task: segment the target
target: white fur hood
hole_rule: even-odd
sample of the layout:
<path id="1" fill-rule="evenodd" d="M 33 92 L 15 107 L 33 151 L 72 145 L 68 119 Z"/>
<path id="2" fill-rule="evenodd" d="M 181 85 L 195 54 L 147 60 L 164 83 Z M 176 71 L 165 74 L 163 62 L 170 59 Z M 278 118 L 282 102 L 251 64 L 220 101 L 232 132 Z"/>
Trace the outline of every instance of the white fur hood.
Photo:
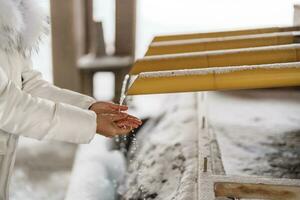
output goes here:
<path id="1" fill-rule="evenodd" d="M 48 19 L 45 14 L 41 11 L 42 9 L 37 5 L 39 0 L 0 0 L 0 50 L 9 53 L 17 52 L 25 56 L 29 56 L 33 50 L 37 50 L 39 42 L 43 34 L 48 33 Z"/>

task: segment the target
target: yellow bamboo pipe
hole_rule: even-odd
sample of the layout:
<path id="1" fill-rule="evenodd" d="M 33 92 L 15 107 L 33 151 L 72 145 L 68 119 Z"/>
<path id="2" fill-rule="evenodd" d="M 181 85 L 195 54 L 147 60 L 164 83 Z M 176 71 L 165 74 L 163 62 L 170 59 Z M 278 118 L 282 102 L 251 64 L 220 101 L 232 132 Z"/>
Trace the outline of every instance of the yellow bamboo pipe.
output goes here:
<path id="1" fill-rule="evenodd" d="M 155 42 L 150 45 L 148 50 L 146 56 L 158 55 L 171 54 L 184 53 L 195 52 L 216 50 L 233 49 L 254 47 L 265 46 L 272 46 L 277 45 L 290 44 L 295 43 L 299 41 L 300 32 L 280 32 L 278 33 L 273 33 L 250 35 L 233 36 L 225 37 L 213 38 L 197 39 L 181 40 L 173 41 Z"/>
<path id="2" fill-rule="evenodd" d="M 300 61 L 300 44 L 291 44 L 289 45 L 274 46 L 262 47 L 250 48 L 227 50 L 191 53 L 177 54 L 154 56 L 145 57 L 145 58 L 137 60 L 130 72 L 131 75 L 138 74 L 142 72 L 176 70 L 184 69 L 205 68 L 215 67 L 230 66 L 252 65 L 277 63 L 292 62 Z"/>
<path id="3" fill-rule="evenodd" d="M 264 65 L 232 67 L 222 68 L 214 68 L 170 71 L 160 72 L 148 72 L 140 74 L 131 85 L 128 90 L 127 95 L 157 94 L 164 93 L 190 92 L 203 91 L 228 90 L 264 88 L 295 86 L 300 86 L 300 62 L 295 63 L 288 63 Z"/>
<path id="4" fill-rule="evenodd" d="M 178 40 L 195 39 L 204 38 L 210 38 L 221 37 L 232 36 L 243 35 L 258 34 L 269 33 L 280 32 L 299 31 L 300 27 L 296 26 L 294 27 L 273 27 L 261 28 L 249 29 L 233 30 L 217 32 L 212 32 L 194 33 L 188 34 L 168 35 L 160 36 L 153 38 L 153 42 L 165 41 Z"/>

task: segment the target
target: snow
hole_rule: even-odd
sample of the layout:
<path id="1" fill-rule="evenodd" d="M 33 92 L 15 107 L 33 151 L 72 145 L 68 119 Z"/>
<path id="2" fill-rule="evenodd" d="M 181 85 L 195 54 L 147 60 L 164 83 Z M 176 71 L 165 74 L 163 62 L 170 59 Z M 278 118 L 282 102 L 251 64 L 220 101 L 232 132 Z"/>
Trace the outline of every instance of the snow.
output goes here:
<path id="1" fill-rule="evenodd" d="M 223 74 L 235 72 L 240 71 L 252 70 L 263 69 L 282 69 L 287 68 L 287 69 L 291 68 L 295 68 L 300 69 L 300 62 L 292 62 L 288 63 L 281 63 L 271 64 L 251 65 L 238 66 L 218 67 L 209 68 L 195 69 L 174 70 L 168 71 L 163 71 L 147 72 L 139 73 L 141 74 L 137 76 L 142 79 L 151 78 L 167 77 L 180 76 L 192 76 L 197 75 L 218 74 Z"/>
<path id="2" fill-rule="evenodd" d="M 93 140 L 91 144 L 85 145 L 80 145 L 80 146 L 77 152 L 73 170 L 68 191 L 65 200 L 80 200 L 84 199 L 91 200 L 98 200 L 101 196 L 101 200 L 114 200 L 118 198 L 117 190 L 117 186 L 124 181 L 126 168 L 125 170 L 126 165 L 124 157 L 122 153 L 118 151 L 110 150 L 112 141 L 108 139 L 101 136 L 96 136 Z"/>
<path id="3" fill-rule="evenodd" d="M 221 150 L 225 169 L 228 174 L 241 175 L 246 175 L 244 174 L 276 177 L 295 178 L 300 178 L 300 114 L 300 94 L 299 90 L 283 90 L 276 89 L 272 90 L 256 90 L 245 91 L 209 93 L 207 102 L 208 106 L 209 120 L 213 129 L 217 136 Z"/>
<path id="4" fill-rule="evenodd" d="M 34 140 L 26 138 L 21 138 L 21 144 L 17 150 L 17 154 L 16 163 L 12 180 L 10 194 L 10 199 L 15 200 L 39 200 L 43 199 L 52 200 L 64 199 L 72 166 L 73 160 L 75 153 L 76 146 L 64 143 L 52 142 L 38 142 Z"/>

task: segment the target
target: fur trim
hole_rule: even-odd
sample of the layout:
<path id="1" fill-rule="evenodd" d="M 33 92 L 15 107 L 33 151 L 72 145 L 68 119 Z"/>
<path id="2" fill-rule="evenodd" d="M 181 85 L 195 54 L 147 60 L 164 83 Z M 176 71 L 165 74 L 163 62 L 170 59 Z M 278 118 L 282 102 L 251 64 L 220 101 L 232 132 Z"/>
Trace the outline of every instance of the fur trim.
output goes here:
<path id="1" fill-rule="evenodd" d="M 32 50 L 38 50 L 38 46 L 42 36 L 48 33 L 48 19 L 41 11 L 42 9 L 37 6 L 37 2 L 34 0 L 0 0 L 0 49 L 8 53 L 18 52 L 19 53 L 26 57 L 30 57 Z"/>

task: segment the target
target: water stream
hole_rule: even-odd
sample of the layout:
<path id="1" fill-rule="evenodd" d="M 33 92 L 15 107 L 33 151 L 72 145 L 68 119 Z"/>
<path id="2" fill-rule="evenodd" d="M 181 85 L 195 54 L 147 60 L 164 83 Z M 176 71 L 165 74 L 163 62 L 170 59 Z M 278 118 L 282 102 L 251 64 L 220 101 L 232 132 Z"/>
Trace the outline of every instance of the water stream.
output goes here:
<path id="1" fill-rule="evenodd" d="M 132 136 L 132 138 L 130 150 L 130 156 L 129 165 L 133 164 L 134 161 L 136 161 L 135 163 L 138 167 L 140 164 L 140 163 L 137 159 L 136 152 L 138 148 L 137 137 L 136 139 L 136 134 L 133 129 L 131 134 Z M 128 102 L 126 102 L 127 95 L 126 95 L 130 82 L 131 78 L 129 74 L 127 74 L 124 78 L 122 85 L 122 88 L 119 103 L 120 105 L 124 105 Z M 118 143 L 120 143 L 120 149 L 124 154 L 125 155 L 128 153 L 126 148 L 126 144 L 128 139 L 127 136 L 117 136 L 114 140 Z M 143 185 L 140 185 L 138 181 L 141 173 L 141 168 L 135 167 L 139 169 L 139 170 L 137 173 L 137 185 L 139 192 L 140 190 L 142 194 L 145 194 Z M 122 185 L 118 187 L 118 194 L 120 195 L 124 195 L 124 194 L 128 188 L 125 188 L 125 185 Z M 146 200 L 146 198 L 144 195 L 143 199 Z"/>

